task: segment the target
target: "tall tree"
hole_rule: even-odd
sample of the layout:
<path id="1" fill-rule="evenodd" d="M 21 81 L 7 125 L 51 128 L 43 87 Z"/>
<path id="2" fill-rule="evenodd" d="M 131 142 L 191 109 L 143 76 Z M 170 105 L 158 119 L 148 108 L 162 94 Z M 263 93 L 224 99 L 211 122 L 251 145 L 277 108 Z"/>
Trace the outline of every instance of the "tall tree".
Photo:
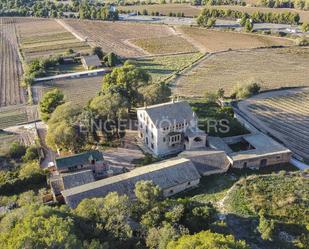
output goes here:
<path id="1" fill-rule="evenodd" d="M 39 104 L 39 110 L 41 119 L 46 122 L 47 121 L 49 120 L 50 116 L 52 113 L 56 108 L 58 106 L 64 103 L 64 94 L 58 89 L 54 89 L 45 93 L 42 99 Z"/>
<path id="2" fill-rule="evenodd" d="M 103 84 L 102 89 L 104 93 L 112 92 L 113 93 L 118 93 L 122 96 L 127 99 L 128 105 L 128 112 L 130 112 L 131 108 L 137 105 L 137 104 L 141 99 L 141 95 L 139 92 L 139 88 L 148 84 L 150 79 L 150 75 L 143 70 L 129 63 L 125 63 L 124 66 L 117 68 L 113 69 L 111 73 L 106 75 L 103 80 Z"/>

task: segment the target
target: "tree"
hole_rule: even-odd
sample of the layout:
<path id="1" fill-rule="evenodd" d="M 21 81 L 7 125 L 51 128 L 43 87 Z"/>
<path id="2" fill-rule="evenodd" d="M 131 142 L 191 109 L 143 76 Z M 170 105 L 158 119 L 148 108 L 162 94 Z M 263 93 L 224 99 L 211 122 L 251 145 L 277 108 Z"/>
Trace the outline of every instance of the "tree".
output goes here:
<path id="1" fill-rule="evenodd" d="M 159 228 L 153 228 L 149 229 L 146 240 L 146 244 L 148 248 L 153 249 L 166 249 L 167 246 L 170 241 L 173 241 L 177 239 L 181 236 L 180 232 L 175 229 L 172 225 L 168 224 L 166 224 Z"/>
<path id="2" fill-rule="evenodd" d="M 89 105 L 90 109 L 100 116 L 100 121 L 106 122 L 104 126 L 102 131 L 106 134 L 116 135 L 118 138 L 124 136 L 124 130 L 120 123 L 121 119 L 125 118 L 127 114 L 128 103 L 127 99 L 118 93 L 107 92 L 106 94 L 102 94 L 97 96 L 93 98 Z M 110 125 L 107 125 L 109 121 Z M 104 128 L 110 129 L 108 130 Z"/>
<path id="3" fill-rule="evenodd" d="M 26 151 L 26 147 L 23 145 L 17 142 L 13 142 L 10 146 L 9 151 L 9 157 L 10 157 L 14 159 L 20 159 L 25 155 Z"/>
<path id="4" fill-rule="evenodd" d="M 136 183 L 134 192 L 137 199 L 141 204 L 146 206 L 147 207 L 153 207 L 155 203 L 157 203 L 160 199 L 162 197 L 162 193 L 160 188 L 151 181 L 140 181 Z"/>
<path id="5" fill-rule="evenodd" d="M 260 210 L 259 215 L 259 221 L 258 230 L 260 233 L 263 240 L 272 240 L 272 239 L 274 232 L 274 221 L 271 219 L 269 220 L 265 218 L 265 212 L 264 210 Z"/>
<path id="6" fill-rule="evenodd" d="M 112 237 L 122 240 L 129 239 L 132 235 L 132 230 L 128 224 L 128 220 L 130 216 L 131 212 L 131 208 L 129 198 L 125 195 L 120 195 L 115 192 L 111 192 L 103 198 L 86 199 L 80 202 L 75 211 L 77 215 L 88 220 L 89 221 L 96 221 L 96 227 L 100 229 L 101 228 L 109 232 Z"/>
<path id="7" fill-rule="evenodd" d="M 247 19 L 245 23 L 245 24 L 244 28 L 246 32 L 251 32 L 253 29 L 253 25 L 251 21 L 249 20 L 251 19 Z"/>
<path id="8" fill-rule="evenodd" d="M 113 67 L 119 64 L 120 62 L 120 61 L 117 55 L 112 52 L 108 53 L 103 59 L 103 60 L 108 67 Z"/>
<path id="9" fill-rule="evenodd" d="M 104 54 L 101 47 L 94 47 L 92 50 L 92 54 L 97 55 L 99 58 L 100 59 L 102 60 L 104 56 Z"/>
<path id="10" fill-rule="evenodd" d="M 221 234 L 213 233 L 209 231 L 202 231 L 202 232 L 192 235 L 185 235 L 181 237 L 177 240 L 176 241 L 172 241 L 167 245 L 167 249 L 175 249 L 192 248 L 215 249 L 227 248 L 232 249 L 249 249 L 249 248 L 244 241 L 237 241 L 232 235 L 228 235 L 226 236 Z"/>
<path id="11" fill-rule="evenodd" d="M 62 216 L 50 207 L 34 205 L 25 208 L 17 215 L 15 221 L 5 231 L 0 234 L 0 247 L 8 249 L 31 248 L 35 249 L 44 248 L 81 248 L 81 242 L 75 233 L 73 219 L 69 217 Z"/>
<path id="12" fill-rule="evenodd" d="M 40 159 L 39 158 L 39 148 L 37 146 L 31 145 L 33 146 L 29 146 L 26 150 L 26 151 L 25 155 L 22 158 L 23 161 L 26 162 L 36 160 Z"/>
<path id="13" fill-rule="evenodd" d="M 304 32 L 308 32 L 309 30 L 309 24 L 305 22 L 304 22 L 301 27 L 301 30 Z"/>
<path id="14" fill-rule="evenodd" d="M 128 112 L 130 112 L 131 108 L 135 106 L 139 103 L 141 99 L 141 95 L 139 92 L 139 88 L 148 84 L 150 77 L 148 73 L 141 69 L 131 64 L 125 63 L 124 66 L 118 68 L 114 68 L 112 72 L 104 77 L 102 89 L 104 93 L 110 92 L 115 93 L 119 93 L 123 97 L 127 99 L 128 105 Z"/>
<path id="15" fill-rule="evenodd" d="M 168 101 L 171 95 L 171 90 L 169 86 L 167 84 L 163 83 L 153 83 L 140 88 L 140 92 L 143 96 L 143 101 L 148 105 L 152 105 L 161 103 L 166 102 Z"/>
<path id="16" fill-rule="evenodd" d="M 19 173 L 19 178 L 27 178 L 37 174 L 43 174 L 43 170 L 41 169 L 39 164 L 38 161 L 33 161 L 29 162 L 22 164 Z"/>
<path id="17" fill-rule="evenodd" d="M 45 93 L 42 99 L 39 104 L 39 110 L 41 119 L 46 122 L 47 121 L 49 120 L 50 116 L 58 106 L 64 103 L 64 95 L 59 89 L 55 89 Z"/>
<path id="18" fill-rule="evenodd" d="M 66 103 L 58 106 L 52 114 L 48 122 L 48 128 L 46 138 L 46 144 L 54 150 L 61 150 L 73 152 L 79 152 L 85 142 L 83 135 L 79 131 L 79 127 L 76 123 L 78 119 L 78 117 L 81 113 L 80 107 L 72 105 L 71 101 Z"/>

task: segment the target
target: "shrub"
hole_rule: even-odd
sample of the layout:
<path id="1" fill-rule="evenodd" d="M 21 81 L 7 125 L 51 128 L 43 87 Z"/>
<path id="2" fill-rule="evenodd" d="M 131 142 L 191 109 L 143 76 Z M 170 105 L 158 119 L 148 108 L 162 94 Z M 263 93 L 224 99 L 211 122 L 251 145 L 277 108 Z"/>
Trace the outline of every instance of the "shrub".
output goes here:
<path id="1" fill-rule="evenodd" d="M 15 159 L 20 159 L 25 155 L 26 151 L 26 147 L 23 145 L 17 142 L 13 142 L 15 143 L 12 143 L 9 149 L 9 157 Z"/>

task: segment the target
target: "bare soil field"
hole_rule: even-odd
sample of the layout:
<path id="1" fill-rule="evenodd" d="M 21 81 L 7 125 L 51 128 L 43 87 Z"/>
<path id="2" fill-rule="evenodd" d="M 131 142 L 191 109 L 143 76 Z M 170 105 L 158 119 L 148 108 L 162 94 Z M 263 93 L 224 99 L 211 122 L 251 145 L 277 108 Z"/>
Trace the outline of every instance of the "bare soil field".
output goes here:
<path id="1" fill-rule="evenodd" d="M 87 39 L 88 43 L 93 46 L 101 46 L 104 52 L 114 52 L 120 56 L 128 58 L 135 57 L 143 56 L 148 54 L 147 52 L 131 43 L 130 40 L 135 39 L 147 39 L 164 37 L 176 34 L 173 29 L 167 26 L 161 25 L 132 23 L 118 22 L 91 21 L 69 20 L 65 20 L 65 23 L 71 26 L 72 28 L 78 35 Z"/>
<path id="2" fill-rule="evenodd" d="M 284 87 L 309 86 L 308 76 L 309 60 L 309 48 L 289 47 L 291 48 L 263 49 L 258 49 L 239 51 L 218 52 L 201 61 L 197 64 L 184 72 L 176 78 L 172 85 L 173 92 L 182 96 L 199 97 L 204 96 L 205 91 L 216 91 L 220 88 L 224 88 L 227 96 L 232 92 L 233 87 L 237 84 L 245 83 L 253 79 L 262 81 L 262 89 L 276 89 Z"/>
<path id="3" fill-rule="evenodd" d="M 61 54 L 66 53 L 69 49 L 73 49 L 75 53 L 76 52 L 88 52 L 91 48 L 84 42 L 80 41 L 63 27 L 53 19 L 24 18 L 15 18 L 17 25 L 18 33 L 20 37 L 20 45 L 26 61 L 30 61 L 35 58 L 39 58 L 43 56 L 47 56 Z"/>
<path id="4" fill-rule="evenodd" d="M 22 64 L 19 57 L 18 50 L 18 42 L 16 34 L 16 27 L 13 18 L 0 18 L 0 92 L 0 107 L 12 105 L 16 105 L 25 103 L 26 101 L 24 89 L 20 87 L 20 83 L 21 79 L 23 73 Z"/>
<path id="5" fill-rule="evenodd" d="M 172 36 L 153 38 L 148 39 L 148 38 L 132 40 L 130 42 L 146 51 L 151 54 L 161 54 L 180 53 L 184 53 L 197 52 L 198 50 L 190 43 L 181 37 L 179 36 L 172 35 Z"/>
<path id="6" fill-rule="evenodd" d="M 198 43 L 199 47 L 203 47 L 205 51 L 209 52 L 213 52 L 222 51 L 230 49 L 244 49 L 261 47 L 280 46 L 285 46 L 294 45 L 294 41 L 289 39 L 269 36 L 263 35 L 249 34 L 237 32 L 225 31 L 210 30 L 208 29 L 182 26 L 180 27 L 176 27 L 176 30 L 186 36 Z"/>
<path id="7" fill-rule="evenodd" d="M 163 15 L 169 15 L 170 12 L 175 13 L 183 13 L 187 17 L 195 17 L 199 15 L 200 11 L 200 9 L 196 7 L 189 4 L 156 4 L 152 5 L 139 5 L 123 6 L 119 6 L 119 10 L 129 11 L 137 11 L 142 12 L 145 8 L 150 16 L 152 12 L 158 12 Z"/>
<path id="8" fill-rule="evenodd" d="M 239 109 L 249 117 L 256 125 L 265 130 L 284 143 L 292 151 L 309 162 L 309 88 L 302 88 L 300 89 L 287 90 L 264 93 L 240 102 L 239 105 Z"/>
<path id="9" fill-rule="evenodd" d="M 45 92 L 54 88 L 60 89 L 64 94 L 67 101 L 71 101 L 78 105 L 84 105 L 100 91 L 102 84 L 103 80 L 103 76 L 96 76 L 94 77 L 88 77 L 72 79 L 58 80 L 46 82 L 40 84 L 36 84 L 32 86 L 33 97 L 35 104 L 39 102 Z"/>

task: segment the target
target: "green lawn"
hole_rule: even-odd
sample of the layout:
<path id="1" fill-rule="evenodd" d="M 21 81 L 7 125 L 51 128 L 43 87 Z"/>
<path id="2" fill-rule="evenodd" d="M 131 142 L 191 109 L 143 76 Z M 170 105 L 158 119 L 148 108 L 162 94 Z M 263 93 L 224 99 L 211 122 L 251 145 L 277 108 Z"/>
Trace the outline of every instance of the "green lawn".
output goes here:
<path id="1" fill-rule="evenodd" d="M 137 66 L 149 72 L 152 78 L 153 82 L 158 82 L 166 80 L 175 74 L 179 71 L 189 66 L 194 62 L 199 59 L 202 55 L 201 53 L 187 53 L 185 54 L 171 55 L 161 56 L 157 56 L 139 59 L 133 61 Z"/>
<path id="2" fill-rule="evenodd" d="M 25 110 L 25 107 L 13 107 L 15 108 L 11 108 L 3 110 L 0 111 L 0 129 L 2 129 L 19 124 L 25 122 L 29 121 L 28 120 L 27 114 Z"/>

